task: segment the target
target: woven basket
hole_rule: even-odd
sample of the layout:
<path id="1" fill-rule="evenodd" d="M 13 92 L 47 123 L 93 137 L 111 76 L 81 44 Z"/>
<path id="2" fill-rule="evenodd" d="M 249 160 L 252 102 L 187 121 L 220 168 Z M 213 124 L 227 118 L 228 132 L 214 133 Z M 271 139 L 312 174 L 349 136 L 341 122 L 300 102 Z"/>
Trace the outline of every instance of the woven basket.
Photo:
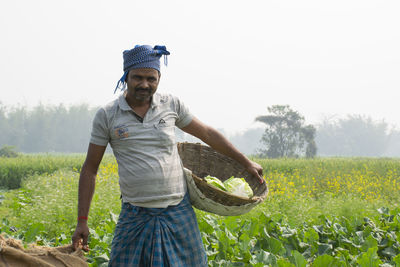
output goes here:
<path id="1" fill-rule="evenodd" d="M 258 178 L 247 172 L 246 169 L 234 160 L 215 151 L 211 147 L 199 144 L 189 143 L 178 143 L 178 152 L 181 158 L 183 165 L 186 169 L 186 177 L 192 205 L 199 209 L 225 216 L 230 215 L 237 215 L 244 214 L 263 201 L 267 195 L 268 189 L 266 183 L 260 183 Z M 203 178 L 209 175 L 216 177 L 222 181 L 228 180 L 231 176 L 244 178 L 253 190 L 253 197 L 249 198 L 245 197 L 237 196 L 208 184 Z"/>

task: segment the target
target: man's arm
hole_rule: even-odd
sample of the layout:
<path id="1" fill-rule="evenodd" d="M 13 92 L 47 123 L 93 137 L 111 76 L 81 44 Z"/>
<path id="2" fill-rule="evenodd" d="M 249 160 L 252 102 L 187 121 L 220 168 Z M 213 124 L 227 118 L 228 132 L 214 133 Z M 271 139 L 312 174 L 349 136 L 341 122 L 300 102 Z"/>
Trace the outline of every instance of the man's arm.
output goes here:
<path id="1" fill-rule="evenodd" d="M 78 220 L 75 232 L 72 237 L 73 246 L 76 250 L 81 244 L 85 251 L 88 251 L 87 238 L 88 240 L 89 230 L 86 219 L 82 219 L 82 217 L 88 217 L 90 205 L 95 188 L 95 181 L 99 165 L 103 157 L 106 147 L 97 145 L 90 143 L 88 149 L 87 156 L 82 168 L 80 175 L 78 195 Z"/>
<path id="2" fill-rule="evenodd" d="M 213 128 L 203 123 L 196 118 L 193 118 L 191 122 L 186 126 L 182 128 L 182 130 L 198 138 L 220 153 L 225 155 L 235 160 L 245 167 L 249 172 L 259 178 L 261 183 L 264 181 L 262 177 L 263 173 L 262 168 L 259 164 L 250 160 L 232 145 L 223 135 Z"/>

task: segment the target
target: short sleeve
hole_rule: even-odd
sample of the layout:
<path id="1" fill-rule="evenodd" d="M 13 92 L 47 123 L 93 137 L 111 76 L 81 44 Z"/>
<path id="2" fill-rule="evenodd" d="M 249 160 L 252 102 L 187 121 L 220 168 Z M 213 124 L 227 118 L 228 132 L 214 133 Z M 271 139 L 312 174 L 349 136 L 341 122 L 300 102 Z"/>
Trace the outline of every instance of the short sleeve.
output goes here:
<path id="1" fill-rule="evenodd" d="M 178 115 L 178 119 L 176 120 L 175 124 L 178 128 L 182 128 L 186 126 L 192 121 L 193 117 L 186 105 L 181 101 L 177 98 L 175 98 L 175 105 L 176 111 Z"/>
<path id="2" fill-rule="evenodd" d="M 91 135 L 90 143 L 101 146 L 107 146 L 108 143 L 110 139 L 110 137 L 107 125 L 107 119 L 105 111 L 102 107 L 96 113 L 95 117 L 93 121 Z"/>

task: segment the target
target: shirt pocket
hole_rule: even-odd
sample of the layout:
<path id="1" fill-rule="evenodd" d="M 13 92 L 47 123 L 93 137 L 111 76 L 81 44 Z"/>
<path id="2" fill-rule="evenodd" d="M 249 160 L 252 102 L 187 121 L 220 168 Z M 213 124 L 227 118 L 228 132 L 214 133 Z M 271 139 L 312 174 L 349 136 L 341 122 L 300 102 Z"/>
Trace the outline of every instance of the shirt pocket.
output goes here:
<path id="1" fill-rule="evenodd" d="M 159 137 L 163 144 L 163 145 L 174 144 L 175 144 L 175 123 L 172 121 L 161 121 L 154 125 L 156 131 Z"/>

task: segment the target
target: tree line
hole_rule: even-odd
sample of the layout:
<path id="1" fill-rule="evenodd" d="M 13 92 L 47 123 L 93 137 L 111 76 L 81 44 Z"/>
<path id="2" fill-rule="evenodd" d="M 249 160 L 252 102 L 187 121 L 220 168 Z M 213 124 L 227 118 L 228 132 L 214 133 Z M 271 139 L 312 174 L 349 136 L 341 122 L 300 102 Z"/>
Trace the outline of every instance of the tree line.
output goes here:
<path id="1" fill-rule="evenodd" d="M 53 106 L 40 104 L 31 109 L 22 106 L 8 107 L 0 104 L 0 146 L 6 145 L 15 147 L 17 151 L 29 153 L 48 152 L 79 153 L 87 151 L 92 121 L 97 108 L 91 108 L 86 104 L 79 104 L 68 107 L 63 105 Z"/>
<path id="2" fill-rule="evenodd" d="M 279 157 L 345 156 L 392 157 L 400 157 L 400 131 L 392 127 L 384 121 L 375 121 L 370 117 L 359 115 L 349 115 L 343 118 L 335 119 L 326 119 L 316 125 L 309 125 L 305 123 L 305 118 L 298 112 L 285 105 L 275 105 L 267 108 L 266 114 L 258 116 L 255 120 L 262 123 L 263 127 L 248 129 L 242 132 L 231 135 L 225 133 L 233 144 L 246 154 L 272 158 Z M 28 153 L 49 152 L 72 153 L 79 153 L 86 152 L 90 136 L 92 120 L 98 108 L 93 108 L 86 104 L 78 104 L 67 107 L 63 105 L 54 106 L 40 104 L 30 109 L 20 106 L 8 107 L 0 103 L 0 147 L 9 146 L 15 147 L 17 151 Z M 199 141 L 178 130 L 177 135 L 178 141 Z"/>

